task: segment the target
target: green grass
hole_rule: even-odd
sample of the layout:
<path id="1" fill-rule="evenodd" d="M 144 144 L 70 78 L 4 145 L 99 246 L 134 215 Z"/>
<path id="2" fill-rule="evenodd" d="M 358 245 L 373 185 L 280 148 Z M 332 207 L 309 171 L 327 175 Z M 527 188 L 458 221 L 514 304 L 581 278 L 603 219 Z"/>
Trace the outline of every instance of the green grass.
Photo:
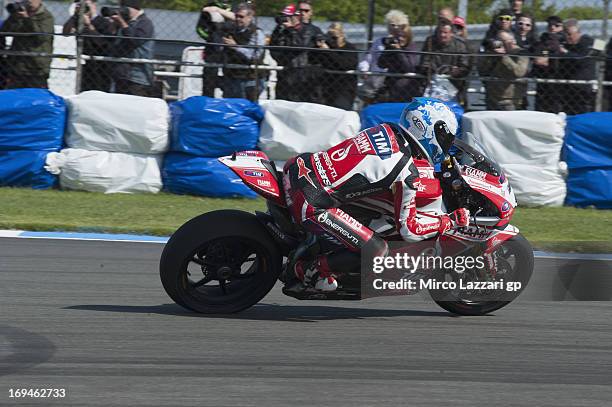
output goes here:
<path id="1" fill-rule="evenodd" d="M 187 220 L 207 211 L 220 209 L 263 210 L 266 206 L 264 200 L 215 199 L 165 194 L 143 195 L 105 194 L 70 191 L 38 191 L 26 189 L 0 188 L 0 229 L 14 229 L 38 231 L 76 231 L 148 234 L 164 236 L 169 235 Z M 518 208 L 512 222 L 536 247 L 566 251 L 612 251 L 612 211 L 608 210 L 565 208 Z"/>

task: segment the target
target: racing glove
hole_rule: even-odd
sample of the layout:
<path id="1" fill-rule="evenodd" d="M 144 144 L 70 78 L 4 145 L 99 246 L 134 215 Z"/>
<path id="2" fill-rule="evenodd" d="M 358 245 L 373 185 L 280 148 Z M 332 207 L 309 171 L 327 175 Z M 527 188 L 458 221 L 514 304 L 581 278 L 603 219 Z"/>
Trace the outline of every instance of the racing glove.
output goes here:
<path id="1" fill-rule="evenodd" d="M 469 225 L 469 219 L 470 213 L 468 209 L 464 208 L 460 208 L 447 215 L 442 215 L 440 218 L 440 222 L 439 233 L 443 234 L 452 229 L 460 227 L 465 227 Z"/>

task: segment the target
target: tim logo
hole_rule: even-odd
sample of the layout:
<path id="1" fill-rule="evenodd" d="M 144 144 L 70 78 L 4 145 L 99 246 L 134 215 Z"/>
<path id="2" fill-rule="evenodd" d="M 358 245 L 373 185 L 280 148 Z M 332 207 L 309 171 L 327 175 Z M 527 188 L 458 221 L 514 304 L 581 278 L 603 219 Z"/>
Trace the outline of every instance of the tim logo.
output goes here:
<path id="1" fill-rule="evenodd" d="M 384 159 L 391 157 L 392 153 L 391 141 L 389 135 L 384 127 L 376 127 L 376 128 L 369 130 L 367 134 L 378 156 Z"/>
<path id="2" fill-rule="evenodd" d="M 264 177 L 264 173 L 259 171 L 245 170 L 244 173 L 246 176 L 255 177 Z"/>

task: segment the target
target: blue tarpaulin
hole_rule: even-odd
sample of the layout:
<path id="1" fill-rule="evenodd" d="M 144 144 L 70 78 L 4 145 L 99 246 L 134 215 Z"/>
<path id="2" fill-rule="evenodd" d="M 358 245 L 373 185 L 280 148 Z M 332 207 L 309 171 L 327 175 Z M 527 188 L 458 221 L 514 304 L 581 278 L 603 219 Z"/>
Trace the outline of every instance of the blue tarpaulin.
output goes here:
<path id="1" fill-rule="evenodd" d="M 39 89 L 0 90 L 0 151 L 19 150 L 46 151 L 58 151 L 62 148 L 64 132 L 66 123 L 66 105 L 63 99 L 47 90 Z"/>
<path id="2" fill-rule="evenodd" d="M 255 198 L 257 194 L 247 187 L 234 172 L 215 158 L 199 157 L 181 153 L 168 153 L 165 157 L 162 173 L 164 188 L 172 193 L 224 198 L 237 197 Z"/>
<path id="3" fill-rule="evenodd" d="M 46 151 L 30 151 L 25 150 L 21 151 L 0 151 L 0 186 L 21 187 L 30 187 L 36 189 L 45 189 L 52 188 L 56 182 L 57 177 L 51 174 L 44 169 L 45 162 L 48 152 Z"/>
<path id="4" fill-rule="evenodd" d="M 408 103 L 381 103 L 379 104 L 374 104 L 367 107 L 361 112 L 361 125 L 362 129 L 373 127 L 381 123 L 386 122 L 397 123 L 400 119 L 401 113 Z M 455 114 L 457 118 L 459 126 L 457 134 L 460 138 L 461 130 L 462 117 L 464 113 L 464 109 L 457 103 L 445 102 Z"/>
<path id="5" fill-rule="evenodd" d="M 567 162 L 569 170 L 569 175 L 567 181 L 567 193 L 566 204 L 574 206 L 593 206 L 604 209 L 612 209 L 612 112 L 600 112 L 570 116 L 567 121 L 566 137 L 563 152 L 563 160 Z"/>
<path id="6" fill-rule="evenodd" d="M 594 206 L 601 209 L 612 209 L 612 166 L 605 169 L 578 169 L 570 170 L 567 180 L 567 191 L 566 204 L 579 207 Z"/>
<path id="7" fill-rule="evenodd" d="M 198 96 L 171 104 L 172 121 L 171 140 L 171 151 L 207 157 L 219 157 L 229 155 L 236 151 L 251 150 L 256 148 L 259 136 L 259 125 L 264 116 L 264 112 L 260 106 L 245 99 L 216 99 Z"/>
<path id="8" fill-rule="evenodd" d="M 596 113 L 590 113 L 567 117 L 566 137 L 564 147 L 564 161 L 566 161 L 569 169 L 588 168 L 599 168 L 612 167 L 612 112 L 600 112 Z"/>

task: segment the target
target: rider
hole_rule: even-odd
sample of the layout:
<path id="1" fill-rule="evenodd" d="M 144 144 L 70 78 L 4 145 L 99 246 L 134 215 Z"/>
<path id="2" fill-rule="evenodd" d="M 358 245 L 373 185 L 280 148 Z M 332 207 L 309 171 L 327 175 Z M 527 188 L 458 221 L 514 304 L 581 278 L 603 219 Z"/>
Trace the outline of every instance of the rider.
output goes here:
<path id="1" fill-rule="evenodd" d="M 284 168 L 283 182 L 289 207 L 296 222 L 314 234 L 331 236 L 355 253 L 367 247 L 382 256 L 387 253 L 387 243 L 370 229 L 340 209 L 341 205 L 389 190 L 393 192 L 396 227 L 405 241 L 414 242 L 424 240 L 446 232 L 455 227 L 467 226 L 469 222 L 469 210 L 461 208 L 451 213 L 439 216 L 417 213 L 415 202 L 419 173 L 413 161 L 413 157 L 423 157 L 436 167 L 444 161 L 453 142 L 458 125 L 455 115 L 445 104 L 436 99 L 419 97 L 412 100 L 405 108 L 397 125 L 386 123 L 364 130 L 354 137 L 344 141 L 326 151 L 302 154 L 288 161 Z M 331 273 L 330 261 L 333 254 L 319 257 L 313 261 L 298 260 L 294 267 L 295 276 L 304 285 L 313 284 L 316 290 L 333 291 L 339 286 Z"/>

